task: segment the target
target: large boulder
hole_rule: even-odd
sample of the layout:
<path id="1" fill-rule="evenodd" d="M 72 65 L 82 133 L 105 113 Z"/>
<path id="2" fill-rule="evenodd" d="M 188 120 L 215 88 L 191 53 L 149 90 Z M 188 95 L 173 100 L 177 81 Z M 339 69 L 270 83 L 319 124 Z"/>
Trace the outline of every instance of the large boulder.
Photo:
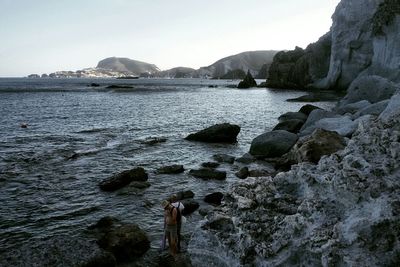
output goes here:
<path id="1" fill-rule="evenodd" d="M 288 112 L 283 114 L 278 118 L 279 122 L 282 122 L 290 120 L 300 120 L 304 122 L 307 120 L 307 115 L 301 112 Z"/>
<path id="2" fill-rule="evenodd" d="M 253 87 L 257 87 L 257 84 L 250 72 L 249 70 L 247 73 L 247 74 L 242 81 L 238 84 L 238 88 L 241 89 L 245 89 Z"/>
<path id="3" fill-rule="evenodd" d="M 303 125 L 305 121 L 296 119 L 290 119 L 292 120 L 288 120 L 278 123 L 273 129 L 273 131 L 278 130 L 284 130 L 293 133 L 298 133 Z"/>
<path id="4" fill-rule="evenodd" d="M 212 179 L 217 180 L 225 180 L 226 178 L 226 173 L 225 171 L 221 171 L 209 168 L 202 168 L 200 169 L 193 169 L 189 171 L 189 174 L 197 178 L 205 179 L 206 180 Z"/>
<path id="5" fill-rule="evenodd" d="M 379 102 L 378 102 L 365 107 L 361 109 L 357 112 L 354 114 L 353 118 L 357 118 L 361 117 L 365 115 L 370 115 L 379 116 L 386 108 L 389 102 L 389 100 L 384 100 Z"/>
<path id="6" fill-rule="evenodd" d="M 320 109 L 316 109 L 312 111 L 311 112 L 306 121 L 300 130 L 300 132 L 301 132 L 305 129 L 311 126 L 316 122 L 322 119 L 327 118 L 335 117 L 339 117 L 341 116 L 333 112 Z"/>
<path id="7" fill-rule="evenodd" d="M 326 118 L 318 121 L 312 126 L 305 129 L 301 132 L 301 136 L 311 134 L 314 130 L 319 128 L 322 129 L 329 131 L 334 131 L 341 135 L 342 136 L 350 137 L 357 128 L 358 127 L 358 123 L 357 121 L 353 121 L 349 116 L 342 116 L 340 117 Z"/>
<path id="8" fill-rule="evenodd" d="M 193 134 L 188 135 L 185 139 L 191 141 L 198 141 L 212 143 L 233 143 L 237 142 L 237 136 L 240 131 L 240 126 L 227 123 L 222 123 L 224 124 L 219 124 L 212 126 Z"/>
<path id="9" fill-rule="evenodd" d="M 114 191 L 119 189 L 129 184 L 134 181 L 143 182 L 148 180 L 148 175 L 145 170 L 141 167 L 138 167 L 133 169 L 124 171 L 111 177 L 106 179 L 103 181 L 99 183 L 100 189 L 106 191 Z"/>
<path id="10" fill-rule="evenodd" d="M 358 101 L 365 100 L 369 101 L 370 103 L 374 103 L 379 102 L 383 100 L 388 99 L 394 94 L 399 87 L 398 85 L 386 79 L 379 76 L 372 75 L 370 76 L 363 76 L 359 77 L 353 81 L 347 91 L 347 95 L 340 101 L 341 105 L 358 102 Z"/>
<path id="11" fill-rule="evenodd" d="M 296 134 L 281 130 L 265 133 L 257 137 L 252 141 L 249 153 L 256 157 L 261 158 L 270 158 L 279 157 L 288 152 L 291 148 L 296 142 L 298 138 Z"/>
<path id="12" fill-rule="evenodd" d="M 105 232 L 98 242 L 99 246 L 104 249 L 113 253 L 118 262 L 124 262 L 135 259 L 143 255 L 150 247 L 150 242 L 145 232 L 139 228 L 136 224 L 127 224 L 115 228 Z"/>
<path id="13" fill-rule="evenodd" d="M 294 163 L 307 162 L 318 163 L 321 157 L 325 155 L 329 155 L 343 149 L 346 143 L 343 137 L 336 132 L 332 131 L 328 131 L 323 129 L 316 129 L 311 135 L 303 139 L 300 139 L 287 155 Z"/>

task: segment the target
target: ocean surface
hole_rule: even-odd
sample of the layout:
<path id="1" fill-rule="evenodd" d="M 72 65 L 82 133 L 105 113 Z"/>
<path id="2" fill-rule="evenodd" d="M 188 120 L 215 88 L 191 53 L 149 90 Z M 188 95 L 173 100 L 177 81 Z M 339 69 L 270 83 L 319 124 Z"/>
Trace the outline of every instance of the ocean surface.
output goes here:
<path id="1" fill-rule="evenodd" d="M 183 190 L 192 190 L 202 208 L 208 205 L 201 200 L 210 192 L 225 192 L 236 179 L 233 172 L 240 167 L 222 163 L 220 169 L 228 171 L 227 181 L 204 181 L 187 175 L 188 170 L 199 167 L 202 162 L 212 161 L 212 155 L 222 153 L 239 157 L 248 151 L 253 138 L 273 128 L 280 114 L 290 111 L 297 111 L 304 103 L 285 102 L 286 99 L 301 96 L 305 92 L 290 90 L 255 89 L 241 90 L 226 87 L 239 81 L 188 79 L 150 79 L 128 80 L 104 79 L 22 79 L 2 78 L 0 85 L 0 255 L 28 243 L 64 234 L 79 237 L 88 226 L 105 216 L 113 216 L 123 221 L 136 223 L 148 233 L 153 248 L 158 248 L 161 240 L 163 215 L 160 203 L 171 194 Z M 201 233 L 202 217 L 196 213 L 187 217 L 187 224 L 183 231 L 189 237 L 188 246 L 194 265 L 203 265 L 205 257 L 216 266 L 230 266 L 229 256 L 218 250 L 218 245 Z M 141 166 L 148 170 L 151 187 L 139 190 L 129 187 L 111 193 L 99 191 L 98 183 L 112 175 L 137 166 Z M 237 144 L 207 144 L 183 140 L 185 135 L 222 122 L 238 124 L 241 128 Z M 160 175 L 155 172 L 157 168 L 173 164 L 183 164 L 187 172 L 177 175 Z M 142 142 L 150 137 L 163 137 L 168 139 L 164 144 L 149 145 Z M 131 84 L 134 89 L 106 89 L 111 84 Z M 332 103 L 313 103 L 323 108 L 331 107 Z M 88 87 L 92 82 L 99 83 L 100 87 Z M 28 128 L 20 127 L 24 122 Z"/>

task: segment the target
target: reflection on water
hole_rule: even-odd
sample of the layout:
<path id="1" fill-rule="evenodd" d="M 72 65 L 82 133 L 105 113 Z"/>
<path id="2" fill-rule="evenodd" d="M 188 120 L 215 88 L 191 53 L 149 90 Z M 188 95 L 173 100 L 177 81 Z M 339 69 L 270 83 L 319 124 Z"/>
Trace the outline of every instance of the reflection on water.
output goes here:
<path id="1" fill-rule="evenodd" d="M 202 162 L 210 161 L 213 154 L 222 153 L 240 156 L 248 151 L 251 140 L 256 136 L 274 127 L 278 115 L 288 111 L 297 111 L 303 104 L 285 102 L 285 99 L 300 96 L 302 92 L 290 91 L 277 91 L 264 89 L 238 90 L 225 87 L 227 81 L 181 80 L 143 80 L 125 81 L 133 84 L 136 90 L 118 92 L 105 89 L 106 85 L 119 82 L 115 80 L 95 80 L 103 86 L 95 89 L 86 86 L 91 80 L 48 80 L 0 79 L 0 163 L 0 253 L 36 239 L 61 234 L 78 235 L 88 226 L 104 216 L 114 216 L 124 221 L 137 223 L 149 234 L 153 247 L 158 247 L 162 229 L 162 214 L 159 203 L 170 194 L 183 190 L 192 190 L 201 205 L 206 205 L 202 200 L 205 195 L 214 191 L 224 192 L 235 179 L 234 173 L 235 167 L 223 164 L 220 168 L 228 171 L 227 181 L 205 181 L 194 178 L 185 173 L 177 175 L 157 175 L 154 170 L 164 165 L 183 164 L 186 170 L 199 167 Z M 135 166 L 143 166 L 149 173 L 150 188 L 143 190 L 128 187 L 113 193 L 101 192 L 97 185 L 102 179 Z M 187 141 L 183 139 L 187 134 L 221 122 L 230 122 L 241 126 L 238 143 L 233 145 L 205 144 Z M 197 236 L 189 245 L 190 254 L 209 258 L 212 253 L 221 267 L 227 259 L 217 257 L 214 248 L 208 249 Z M 150 137 L 166 137 L 166 142 L 153 145 L 146 144 L 143 140 Z M 199 225 L 200 216 L 194 215 L 188 218 L 189 230 Z M 28 129 L 20 128 L 20 123 L 28 123 Z M 209 88 L 208 84 L 217 84 L 219 88 Z M 322 103 L 320 107 L 326 107 L 330 103 Z M 225 266 L 234 266 L 230 263 Z"/>

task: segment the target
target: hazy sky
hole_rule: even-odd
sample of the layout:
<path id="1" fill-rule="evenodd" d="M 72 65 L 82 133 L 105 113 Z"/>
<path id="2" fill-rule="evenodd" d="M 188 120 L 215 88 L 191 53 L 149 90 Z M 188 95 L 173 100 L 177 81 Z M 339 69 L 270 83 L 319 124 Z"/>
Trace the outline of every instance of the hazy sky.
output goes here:
<path id="1" fill-rule="evenodd" d="M 296 46 L 306 47 L 310 42 L 314 42 L 327 31 L 331 25 L 331 17 L 339 0 L 168 0 L 12 0 L 0 0 L 0 77 L 25 76 L 31 73 L 47 73 L 59 70 L 75 70 L 96 66 L 99 60 L 110 56 L 125 57 L 155 64 L 162 69 L 180 66 L 197 68 L 211 64 L 220 58 L 245 51 L 274 49 L 278 50 L 292 49 Z"/>

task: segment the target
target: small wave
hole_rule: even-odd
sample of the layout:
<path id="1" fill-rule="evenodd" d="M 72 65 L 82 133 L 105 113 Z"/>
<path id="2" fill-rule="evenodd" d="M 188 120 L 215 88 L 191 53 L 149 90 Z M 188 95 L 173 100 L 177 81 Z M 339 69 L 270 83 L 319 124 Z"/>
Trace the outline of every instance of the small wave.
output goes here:
<path id="1" fill-rule="evenodd" d="M 82 130 L 75 133 L 94 133 L 103 132 L 109 130 L 109 128 L 92 128 L 94 129 L 90 129 Z"/>

